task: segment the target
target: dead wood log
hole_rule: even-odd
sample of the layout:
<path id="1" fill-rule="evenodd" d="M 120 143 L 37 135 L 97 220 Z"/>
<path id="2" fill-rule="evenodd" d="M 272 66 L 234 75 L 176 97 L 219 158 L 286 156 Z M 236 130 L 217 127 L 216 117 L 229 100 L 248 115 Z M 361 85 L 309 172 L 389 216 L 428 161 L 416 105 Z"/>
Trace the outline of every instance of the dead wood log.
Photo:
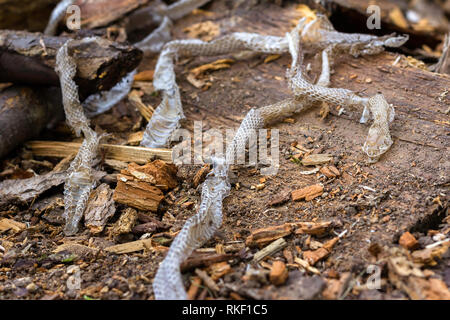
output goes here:
<path id="1" fill-rule="evenodd" d="M 0 34 L 0 82 L 9 82 L 36 85 L 59 86 L 59 78 L 54 70 L 57 51 L 70 37 L 53 37 L 45 36 L 39 33 L 32 33 L 21 31 L 14 31 L 2 30 Z M 82 40 L 76 40 L 69 45 L 69 50 L 77 62 L 78 70 L 75 80 L 79 87 L 81 100 L 96 92 L 110 89 L 122 78 L 137 67 L 142 58 L 142 52 L 135 47 L 123 45 L 99 38 L 96 42 L 82 42 Z"/>
<path id="2" fill-rule="evenodd" d="M 28 30 L 31 31 L 43 31 L 46 25 L 53 8 L 60 0 L 23 0 L 19 1 L 15 0 L 0 0 L 0 29 Z"/>
<path id="3" fill-rule="evenodd" d="M 33 88 L 17 86 L 13 86 L 0 93 L 0 158 L 12 151 L 16 146 L 25 141 L 38 135 L 44 127 L 54 121 L 63 119 L 63 113 L 61 103 L 61 96 L 59 88 Z"/>

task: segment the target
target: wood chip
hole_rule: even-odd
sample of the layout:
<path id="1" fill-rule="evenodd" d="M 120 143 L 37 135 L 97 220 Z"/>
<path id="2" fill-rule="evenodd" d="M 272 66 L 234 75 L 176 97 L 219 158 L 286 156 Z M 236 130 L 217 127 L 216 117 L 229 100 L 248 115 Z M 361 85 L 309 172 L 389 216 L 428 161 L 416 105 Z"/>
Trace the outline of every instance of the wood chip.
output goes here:
<path id="1" fill-rule="evenodd" d="M 227 261 L 231 259 L 235 258 L 235 254 L 215 254 L 217 253 L 210 254 L 198 253 L 194 253 L 187 259 L 181 264 L 180 268 L 182 272 L 184 272 L 200 267 L 207 267 L 220 262 Z"/>
<path id="2" fill-rule="evenodd" d="M 160 148 L 151 148 L 104 144 L 100 144 L 100 148 L 103 153 L 105 158 L 129 162 L 134 162 L 140 164 L 144 164 L 155 158 L 160 159 L 168 163 L 172 163 L 172 150 Z M 30 149 L 35 156 L 63 158 L 73 154 L 76 154 L 82 143 L 74 142 L 46 141 L 32 141 L 25 144 Z"/>
<path id="3" fill-rule="evenodd" d="M 211 290 L 217 292 L 220 290 L 219 288 L 213 279 L 204 271 L 199 269 L 195 269 L 195 273 L 201 278 L 206 286 Z"/>
<path id="4" fill-rule="evenodd" d="M 226 262 L 224 260 L 223 262 L 215 263 L 208 267 L 208 271 L 214 281 L 216 281 L 225 275 L 231 272 L 232 272 L 231 266 Z"/>
<path id="5" fill-rule="evenodd" d="M 310 251 L 304 251 L 303 254 L 303 258 L 312 266 L 316 264 L 317 262 L 322 260 L 328 256 L 331 252 L 332 249 L 339 239 L 340 238 L 336 237 L 327 242 L 320 248 L 316 250 Z"/>
<path id="6" fill-rule="evenodd" d="M 188 290 L 187 294 L 188 300 L 195 300 L 196 297 L 199 289 L 202 282 L 201 278 L 197 277 L 193 277 L 192 282 L 191 280 L 191 285 Z"/>
<path id="7" fill-rule="evenodd" d="M 190 73 L 197 77 L 206 72 L 207 71 L 211 71 L 223 69 L 228 68 L 230 68 L 231 64 L 235 61 L 231 59 L 220 59 L 211 63 L 205 64 L 190 70 Z"/>
<path id="8" fill-rule="evenodd" d="M 302 159 L 302 163 L 304 166 L 308 166 L 319 165 L 324 164 L 330 162 L 333 158 L 331 155 L 327 154 L 312 154 L 306 156 Z"/>
<path id="9" fill-rule="evenodd" d="M 326 167 L 322 167 L 319 171 L 323 174 L 328 178 L 334 178 L 341 175 L 340 174 L 339 170 L 336 167 L 332 166 L 324 166 Z"/>
<path id="10" fill-rule="evenodd" d="M 278 286 L 284 284 L 286 281 L 288 277 L 288 271 L 284 262 L 280 261 L 274 261 L 272 265 L 272 267 L 270 271 L 269 278 L 271 283 Z"/>
<path id="11" fill-rule="evenodd" d="M 102 232 L 109 218 L 113 216 L 116 210 L 113 199 L 113 192 L 110 187 L 106 184 L 102 184 L 94 190 L 91 194 L 88 201 L 84 215 L 85 226 L 90 229 L 91 233 L 96 234 Z"/>
<path id="12" fill-rule="evenodd" d="M 273 242 L 261 250 L 257 252 L 254 256 L 253 261 L 258 262 L 265 258 L 265 257 L 277 252 L 287 246 L 287 242 L 283 239 L 285 238 L 281 238 Z"/>
<path id="13" fill-rule="evenodd" d="M 18 222 L 14 220 L 6 218 L 2 218 L 1 220 L 0 218 L 0 232 L 4 232 L 10 230 L 11 230 L 15 233 L 19 232 L 26 229 L 26 225 L 24 223 Z"/>
<path id="14" fill-rule="evenodd" d="M 323 186 L 320 184 L 315 184 L 317 185 L 313 185 L 297 190 L 293 191 L 291 194 L 292 200 L 296 201 L 304 199 L 307 201 L 309 201 L 319 196 L 323 193 Z"/>
<path id="15" fill-rule="evenodd" d="M 399 240 L 399 244 L 406 249 L 411 250 L 417 248 L 418 244 L 418 242 L 414 236 L 409 232 L 404 232 L 406 233 L 403 233 Z"/>
<path id="16" fill-rule="evenodd" d="M 155 110 L 154 109 L 151 105 L 144 104 L 141 99 L 141 97 L 138 91 L 136 90 L 132 90 L 128 95 L 128 100 L 141 114 L 148 122 L 150 120 Z"/>
<path id="17" fill-rule="evenodd" d="M 176 179 L 176 174 L 177 170 L 175 166 L 159 160 L 157 160 L 144 166 L 140 166 L 134 163 L 130 164 L 126 170 L 122 170 L 117 177 L 117 186 L 114 193 L 114 200 L 119 203 L 125 204 L 131 207 L 141 210 L 156 212 L 160 203 L 165 198 L 161 190 L 167 190 L 175 187 L 178 183 Z"/>

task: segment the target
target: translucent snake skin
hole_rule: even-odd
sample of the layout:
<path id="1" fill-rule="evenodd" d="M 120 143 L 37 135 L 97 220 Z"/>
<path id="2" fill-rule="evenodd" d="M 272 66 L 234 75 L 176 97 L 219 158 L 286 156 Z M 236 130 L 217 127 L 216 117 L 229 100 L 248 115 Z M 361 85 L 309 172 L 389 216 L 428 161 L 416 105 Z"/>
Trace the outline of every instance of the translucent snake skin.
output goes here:
<path id="1" fill-rule="evenodd" d="M 210 56 L 234 53 L 245 50 L 267 53 L 290 53 L 293 61 L 287 75 L 292 97 L 271 105 L 251 110 L 243 120 L 232 142 L 227 148 L 225 158 L 213 158 L 213 169 L 202 186 L 201 202 L 196 214 L 189 218 L 173 242 L 154 279 L 153 286 L 156 299 L 187 299 L 179 266 L 193 251 L 213 236 L 222 223 L 222 201 L 229 193 L 228 169 L 236 155 L 237 150 L 245 146 L 252 131 L 323 102 L 344 107 L 358 105 L 364 108 L 361 122 L 367 121 L 369 112 L 374 119 L 362 150 L 368 155 L 370 162 L 374 162 L 391 147 L 392 141 L 389 131 L 389 124 L 394 118 L 394 110 L 381 94 L 366 98 L 346 89 L 328 87 L 330 83 L 330 57 L 337 53 L 348 53 L 354 56 L 380 53 L 386 47 L 399 47 L 407 41 L 407 36 L 389 36 L 379 37 L 361 34 L 344 34 L 336 31 L 326 17 L 320 15 L 310 22 L 303 18 L 296 27 L 284 37 L 269 36 L 250 33 L 233 33 L 209 42 L 198 40 L 176 40 L 166 43 L 170 33 L 171 20 L 179 17 L 208 1 L 183 0 L 164 8 L 161 14 L 164 18 L 161 25 L 156 31 L 137 45 L 142 49 L 154 52 L 162 49 L 157 64 L 154 77 L 154 88 L 162 93 L 163 99 L 150 120 L 142 142 L 143 147 L 160 147 L 166 145 L 183 115 L 180 92 L 175 80 L 174 59 L 185 56 Z M 57 69 L 60 79 L 67 121 L 77 134 L 83 133 L 85 139 L 79 152 L 69 169 L 70 174 L 64 190 L 65 202 L 66 234 L 76 234 L 89 194 L 96 185 L 91 173 L 99 138 L 91 128 L 78 97 L 78 89 L 73 79 L 77 68 L 68 50 L 70 40 L 59 51 L 57 57 Z M 304 77 L 302 66 L 302 45 L 322 51 L 322 73 L 314 85 Z M 52 20 L 61 17 L 61 9 L 72 1 L 62 1 L 59 11 L 52 14 Z M 57 22 L 51 21 L 47 29 L 49 33 L 56 29 Z M 105 108 L 94 107 L 90 112 L 102 112 Z M 86 38 L 85 41 L 95 41 L 95 38 Z M 126 91 L 128 87 L 124 85 L 121 91 Z M 117 99 L 116 93 L 110 99 Z"/>

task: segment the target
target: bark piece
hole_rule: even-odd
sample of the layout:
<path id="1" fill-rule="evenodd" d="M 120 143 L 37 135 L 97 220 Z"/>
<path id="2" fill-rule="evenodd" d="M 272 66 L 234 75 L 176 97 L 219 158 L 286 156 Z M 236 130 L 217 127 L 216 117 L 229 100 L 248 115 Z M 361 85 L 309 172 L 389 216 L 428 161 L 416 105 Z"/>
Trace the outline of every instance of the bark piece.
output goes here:
<path id="1" fill-rule="evenodd" d="M 304 166 L 310 166 L 324 164 L 329 162 L 334 158 L 330 155 L 326 154 L 310 154 L 312 155 L 305 156 L 301 161 Z"/>
<path id="2" fill-rule="evenodd" d="M 340 238 L 336 237 L 328 241 L 320 248 L 316 250 L 303 252 L 303 258 L 312 266 L 316 264 L 317 262 L 322 260 L 328 256 L 331 252 L 332 249 L 339 239 Z"/>
<path id="3" fill-rule="evenodd" d="M 284 284 L 286 281 L 288 277 L 288 271 L 284 262 L 280 261 L 274 261 L 274 262 L 270 271 L 269 278 L 271 283 L 278 286 Z"/>
<path id="4" fill-rule="evenodd" d="M 246 245 L 250 247 L 259 246 L 261 247 L 278 239 L 286 236 L 290 234 L 293 230 L 292 225 L 288 223 L 282 225 L 263 228 L 252 231 L 251 235 L 247 237 L 246 241 Z"/>
<path id="5" fill-rule="evenodd" d="M 292 200 L 296 201 L 304 199 L 307 201 L 309 201 L 319 196 L 323 193 L 323 186 L 319 184 L 315 184 L 317 185 L 313 185 L 300 189 L 296 190 L 291 193 L 292 199 Z"/>
<path id="6" fill-rule="evenodd" d="M 176 166 L 172 164 L 168 164 L 160 160 L 156 160 L 151 163 L 149 163 L 143 166 L 140 166 L 135 163 L 129 164 L 127 170 L 122 170 L 121 174 L 134 177 L 135 179 L 152 184 L 164 191 L 175 188 L 178 184 L 176 177 L 177 170 Z"/>
<path id="7" fill-rule="evenodd" d="M 10 230 L 11 230 L 15 233 L 19 232 L 26 229 L 26 225 L 25 224 L 11 219 L 3 218 L 1 219 L 0 220 L 0 232 L 4 232 Z"/>
<path id="8" fill-rule="evenodd" d="M 55 186 L 62 184 L 66 180 L 67 174 L 66 172 L 51 172 L 46 174 L 27 179 L 17 180 L 7 180 L 0 183 L 0 206 L 12 203 L 24 204 L 30 202 L 44 192 Z"/>
<path id="9" fill-rule="evenodd" d="M 35 137 L 47 126 L 64 118 L 61 100 L 61 94 L 59 88 L 31 88 L 19 86 L 12 86 L 0 92 L 0 158 L 5 156 L 16 147 L 25 141 Z M 0 69 L 0 77 L 4 76 Z"/>
<path id="10" fill-rule="evenodd" d="M 104 144 L 100 144 L 100 148 L 106 159 L 110 159 L 127 162 L 135 162 L 139 164 L 144 164 L 156 157 L 168 163 L 172 163 L 172 151 L 168 149 L 158 148 L 151 148 L 128 146 Z M 30 141 L 25 145 L 31 149 L 32 153 L 38 156 L 49 157 L 65 157 L 77 153 L 81 143 L 71 142 L 45 141 Z"/>
<path id="11" fill-rule="evenodd" d="M 0 82 L 9 82 L 35 85 L 60 86 L 59 78 L 54 69 L 57 50 L 70 38 L 45 36 L 39 33 L 32 33 L 21 31 L 0 30 Z M 69 44 L 69 53 L 73 55 L 78 68 L 75 81 L 79 87 L 80 99 L 83 100 L 88 96 L 101 90 L 109 90 L 127 74 L 136 68 L 142 59 L 142 51 L 134 47 L 119 44 L 105 39 L 100 38 L 94 42 L 84 42 L 80 40 L 75 40 Z"/>
<path id="12" fill-rule="evenodd" d="M 137 209 L 142 210 L 156 212 L 158 209 L 160 202 L 165 198 L 161 190 L 145 182 L 129 180 L 122 175 L 118 180 L 117 186 L 114 192 L 114 201 L 133 207 Z"/>
<path id="13" fill-rule="evenodd" d="M 399 244 L 406 249 L 410 250 L 414 249 L 418 246 L 418 242 L 414 236 L 409 232 L 404 232 L 406 233 L 403 233 L 399 240 Z"/>
<path id="14" fill-rule="evenodd" d="M 117 177 L 118 181 L 114 196 L 114 201 L 142 210 L 146 210 L 156 212 L 161 201 L 163 200 L 164 196 L 161 190 L 167 190 L 176 186 L 177 184 L 175 177 L 176 171 L 176 167 L 159 160 L 157 160 L 144 166 L 139 166 L 133 163 L 128 166 L 128 169 L 122 171 Z"/>
<path id="15" fill-rule="evenodd" d="M 128 208 L 124 210 L 124 211 L 117 222 L 114 225 L 111 231 L 111 234 L 116 236 L 122 234 L 126 234 L 131 232 L 138 218 L 138 216 L 137 211 L 131 208 Z"/>
<path id="16" fill-rule="evenodd" d="M 102 232 L 109 218 L 115 214 L 116 209 L 112 198 L 113 192 L 107 184 L 102 184 L 94 190 L 90 196 L 87 204 L 86 209 L 84 214 L 85 226 L 90 229 L 91 233 L 96 234 Z"/>
<path id="17" fill-rule="evenodd" d="M 325 166 L 320 169 L 319 172 L 323 174 L 328 178 L 334 178 L 341 175 L 339 171 L 336 167 L 332 166 Z"/>

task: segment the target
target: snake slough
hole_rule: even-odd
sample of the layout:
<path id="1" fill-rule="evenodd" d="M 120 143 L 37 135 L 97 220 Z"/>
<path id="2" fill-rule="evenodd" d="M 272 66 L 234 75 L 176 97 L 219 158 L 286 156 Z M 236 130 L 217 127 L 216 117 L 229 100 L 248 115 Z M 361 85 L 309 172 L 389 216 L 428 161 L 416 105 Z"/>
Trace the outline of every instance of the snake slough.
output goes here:
<path id="1" fill-rule="evenodd" d="M 192 10 L 191 4 L 199 5 L 208 2 L 205 0 L 183 0 L 169 7 L 162 24 L 153 36 L 149 36 L 140 46 L 150 51 L 162 49 L 155 71 L 154 82 L 155 89 L 161 91 L 163 98 L 150 121 L 144 135 L 142 146 L 159 147 L 167 144 L 180 119 L 184 118 L 179 89 L 175 80 L 174 59 L 185 56 L 221 55 L 247 50 L 265 53 L 290 53 L 292 61 L 288 76 L 292 97 L 271 105 L 251 110 L 243 120 L 231 144 L 227 146 L 225 158 L 213 158 L 213 169 L 202 186 L 201 202 L 197 213 L 187 220 L 181 231 L 174 240 L 154 279 L 153 287 L 156 299 L 187 299 L 179 266 L 194 250 L 211 238 L 222 222 L 222 202 L 230 190 L 228 170 L 238 150 L 245 146 L 253 129 L 257 129 L 307 108 L 317 106 L 321 101 L 344 106 L 363 106 L 361 122 L 367 121 L 370 112 L 374 119 L 363 148 L 371 162 L 377 161 L 380 156 L 388 150 L 392 143 L 389 131 L 389 123 L 394 119 L 394 110 L 380 94 L 368 98 L 362 97 L 347 89 L 329 88 L 330 80 L 330 58 L 337 53 L 348 53 L 354 56 L 373 54 L 383 51 L 385 47 L 399 47 L 407 41 L 407 36 L 389 36 L 379 37 L 361 34 L 345 34 L 337 32 L 326 18 L 319 15 L 316 19 L 309 22 L 303 18 L 296 27 L 284 37 L 268 36 L 250 33 L 234 33 L 209 42 L 198 40 L 177 40 L 165 43 L 170 25 L 170 18 L 176 18 L 188 9 Z M 66 234 L 74 234 L 78 228 L 78 223 L 83 214 L 89 194 L 95 186 L 92 169 L 99 138 L 91 128 L 78 97 L 78 89 L 73 79 L 76 72 L 76 66 L 68 51 L 70 40 L 58 51 L 57 62 L 57 71 L 60 76 L 64 107 L 69 125 L 79 134 L 83 132 L 85 139 L 79 152 L 69 168 L 69 178 L 65 186 L 65 200 Z M 302 46 L 322 50 L 322 72 L 317 82 L 313 85 L 304 76 L 302 69 Z M 120 92 L 127 91 L 127 86 L 123 85 Z M 88 38 L 83 41 L 95 41 L 95 38 Z M 118 98 L 113 93 L 109 99 Z M 58 17 L 56 12 L 53 16 Z"/>
<path id="2" fill-rule="evenodd" d="M 213 236 L 214 232 L 220 227 L 222 219 L 222 202 L 229 192 L 228 170 L 236 155 L 237 150 L 245 146 L 253 130 L 310 107 L 322 101 L 344 105 L 360 104 L 371 111 L 374 117 L 374 122 L 370 130 L 364 149 L 372 161 L 376 161 L 381 154 L 387 151 L 391 144 L 388 126 L 393 117 L 393 108 L 389 106 L 381 94 L 368 99 L 360 97 L 349 90 L 328 88 L 330 81 L 329 54 L 336 49 L 328 46 L 322 51 L 322 72 L 316 84 L 312 84 L 303 77 L 301 62 L 302 58 L 300 32 L 304 24 L 300 24 L 284 38 L 278 38 L 273 42 L 267 41 L 275 38 L 251 34 L 233 34 L 209 43 L 188 40 L 172 42 L 166 45 L 158 62 L 154 87 L 164 88 L 163 108 L 170 111 L 168 101 L 172 100 L 177 111 L 175 119 L 179 118 L 182 111 L 180 101 L 174 101 L 179 94 L 174 78 L 173 63 L 170 55 L 179 54 L 204 55 L 229 53 L 235 50 L 263 50 L 263 52 L 283 52 L 287 49 L 292 57 L 292 63 L 288 75 L 293 97 L 272 105 L 250 110 L 242 122 L 232 142 L 227 148 L 225 158 L 213 158 L 213 169 L 202 186 L 201 202 L 197 214 L 188 219 L 180 232 L 175 238 L 154 279 L 153 286 L 156 299 L 187 299 L 180 271 L 180 265 L 194 250 L 202 245 Z M 346 37 L 343 43 L 354 54 L 367 54 L 379 52 L 379 47 L 386 43 L 370 36 L 369 42 L 379 41 L 374 47 L 354 41 L 355 37 Z M 155 122 L 152 125 L 161 126 L 168 124 Z M 404 43 L 404 39 L 394 44 Z M 339 46 L 336 42 L 332 46 Z M 341 51 L 344 47 L 338 47 Z"/>

